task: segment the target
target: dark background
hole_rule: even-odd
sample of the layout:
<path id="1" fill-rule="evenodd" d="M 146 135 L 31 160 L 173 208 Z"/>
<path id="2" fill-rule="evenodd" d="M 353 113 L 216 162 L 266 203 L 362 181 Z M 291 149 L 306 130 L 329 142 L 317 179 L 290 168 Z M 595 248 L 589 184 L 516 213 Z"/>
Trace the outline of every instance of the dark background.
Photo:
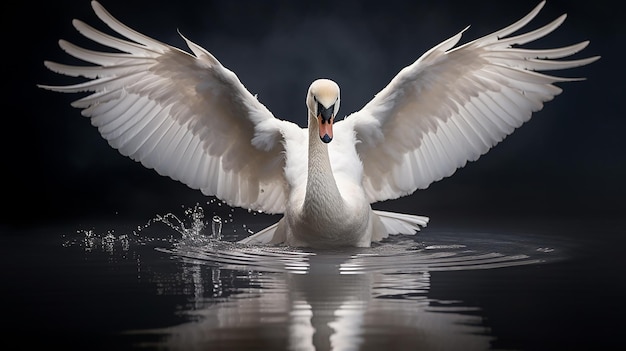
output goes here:
<path id="1" fill-rule="evenodd" d="M 399 71 L 436 44 L 472 24 L 461 42 L 466 42 L 503 27 L 528 13 L 539 1 L 462 0 L 409 1 L 204 1 L 104 0 L 100 2 L 122 22 L 143 33 L 180 48 L 186 48 L 176 29 L 211 52 L 243 82 L 277 117 L 305 124 L 305 92 L 311 81 L 324 76 L 336 80 L 342 88 L 342 117 L 359 109 Z M 513 134 L 477 162 L 469 164 L 452 176 L 408 197 L 376 206 L 432 216 L 435 221 L 445 221 L 446 215 L 465 215 L 480 218 L 523 216 L 590 218 L 594 220 L 623 216 L 625 205 L 626 151 L 623 91 L 624 73 L 622 51 L 625 36 L 620 12 L 613 1 L 551 1 L 531 24 L 530 29 L 547 23 L 563 13 L 570 15 L 564 24 L 547 38 L 529 45 L 536 48 L 563 46 L 590 39 L 591 45 L 575 58 L 601 55 L 603 59 L 589 66 L 561 72 L 556 75 L 587 77 L 587 81 L 559 84 L 565 91 Z M 202 194 L 123 157 L 106 143 L 86 118 L 68 104 L 83 95 L 54 93 L 37 88 L 35 84 L 59 84 L 76 82 L 46 70 L 42 61 L 75 62 L 56 45 L 59 37 L 95 50 L 101 48 L 83 39 L 70 24 L 75 17 L 101 29 L 105 29 L 93 13 L 88 0 L 72 1 L 63 0 L 38 3 L 22 2 L 3 13 L 5 95 L 3 122 L 3 148 L 4 208 L 0 222 L 0 230 L 71 222 L 88 218 L 134 218 L 144 220 L 158 214 L 209 200 Z"/>

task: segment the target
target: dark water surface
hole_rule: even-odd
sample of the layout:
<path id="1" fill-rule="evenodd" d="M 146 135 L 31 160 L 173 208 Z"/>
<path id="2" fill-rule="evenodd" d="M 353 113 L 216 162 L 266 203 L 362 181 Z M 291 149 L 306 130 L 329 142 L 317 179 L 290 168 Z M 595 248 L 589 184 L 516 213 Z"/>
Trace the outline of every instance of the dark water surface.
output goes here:
<path id="1" fill-rule="evenodd" d="M 149 223 L 105 222 L 86 228 L 71 224 L 23 232 L 12 230 L 2 236 L 3 277 L 2 292 L 4 297 L 3 332 L 6 340 L 31 349 L 53 348 L 93 350 L 148 349 L 197 350 L 353 350 L 618 349 L 624 328 L 626 287 L 623 230 L 617 221 L 550 220 L 482 222 L 461 220 L 443 225 L 433 224 L 416 236 L 397 236 L 367 249 L 313 250 L 279 247 L 253 247 L 233 243 L 253 228 L 260 228 L 267 224 L 263 216 L 251 216 L 242 221 L 205 219 L 197 207 L 177 217 L 162 216 Z M 222 232 L 222 241 L 211 236 L 214 230 Z"/>

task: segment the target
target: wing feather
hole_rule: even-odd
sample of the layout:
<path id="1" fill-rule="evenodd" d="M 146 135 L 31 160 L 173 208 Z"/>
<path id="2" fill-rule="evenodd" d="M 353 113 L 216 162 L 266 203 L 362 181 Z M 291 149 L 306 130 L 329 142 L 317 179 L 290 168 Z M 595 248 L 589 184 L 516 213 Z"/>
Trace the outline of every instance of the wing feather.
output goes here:
<path id="1" fill-rule="evenodd" d="M 207 51 L 183 36 L 192 54 L 160 42 L 131 29 L 113 17 L 98 2 L 92 1 L 92 7 L 96 14 L 117 36 L 99 31 L 79 20 L 73 20 L 73 25 L 82 35 L 113 50 L 109 52 L 93 51 L 60 39 L 59 45 L 66 53 L 93 65 L 75 66 L 46 61 L 44 65 L 54 72 L 75 77 L 85 77 L 86 81 L 64 86 L 39 85 L 43 88 L 66 93 L 89 92 L 71 104 L 80 109 L 107 141 L 122 154 L 158 172 L 200 190 L 207 195 L 215 195 L 230 205 L 273 213 L 283 212 L 286 200 L 287 185 L 284 174 L 284 154 L 283 137 L 299 128 L 291 123 L 276 119 L 241 83 L 235 74 L 223 66 Z"/>
<path id="2" fill-rule="evenodd" d="M 455 48 L 464 30 L 428 51 L 414 63 L 400 71 L 393 80 L 362 109 L 346 118 L 346 123 L 337 123 L 336 128 L 354 128 L 358 142 L 357 150 L 364 167 L 363 184 L 370 202 L 380 201 L 404 196 L 452 174 L 469 161 L 474 161 L 531 118 L 532 113 L 542 109 L 544 103 L 551 100 L 563 90 L 554 83 L 575 81 L 580 79 L 553 76 L 539 71 L 567 69 L 587 65 L 600 57 L 569 60 L 554 60 L 570 56 L 586 48 L 588 41 L 558 48 L 532 49 L 513 47 L 531 42 L 549 34 L 562 24 L 566 16 L 561 16 L 546 25 L 525 33 L 510 36 L 524 27 L 537 15 L 546 2 L 542 2 L 528 14 L 510 26 Z"/>

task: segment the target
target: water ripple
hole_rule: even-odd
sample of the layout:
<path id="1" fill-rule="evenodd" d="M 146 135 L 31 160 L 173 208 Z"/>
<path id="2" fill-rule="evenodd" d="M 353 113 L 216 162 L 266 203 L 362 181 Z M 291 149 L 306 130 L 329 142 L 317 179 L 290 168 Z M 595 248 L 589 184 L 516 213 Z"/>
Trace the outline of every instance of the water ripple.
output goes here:
<path id="1" fill-rule="evenodd" d="M 198 245 L 186 242 L 182 242 L 169 249 L 159 249 L 163 252 L 202 264 L 212 264 L 231 269 L 255 270 L 271 272 L 286 272 L 300 274 L 310 273 L 314 262 L 316 269 L 324 269 L 341 274 L 364 274 L 372 272 L 387 273 L 405 273 L 429 271 L 451 271 L 502 268 L 523 265 L 537 264 L 559 259 L 559 250 L 546 249 L 546 242 L 529 243 L 528 238 L 508 235 L 485 233 L 459 233 L 447 232 L 431 232 L 415 238 L 396 237 L 370 248 L 360 249 L 313 250 L 286 247 L 260 246 L 253 247 L 240 244 L 215 241 Z M 454 244 L 449 241 L 463 242 L 463 244 Z"/>

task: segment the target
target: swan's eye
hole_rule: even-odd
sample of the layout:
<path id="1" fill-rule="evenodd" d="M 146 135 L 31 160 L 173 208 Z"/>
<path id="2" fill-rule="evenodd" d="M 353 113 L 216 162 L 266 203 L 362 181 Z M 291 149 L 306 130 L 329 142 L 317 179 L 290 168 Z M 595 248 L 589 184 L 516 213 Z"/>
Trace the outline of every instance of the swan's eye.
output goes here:
<path id="1" fill-rule="evenodd" d="M 314 102 L 318 103 L 316 102 L 318 102 L 317 99 L 315 95 L 313 95 Z"/>

